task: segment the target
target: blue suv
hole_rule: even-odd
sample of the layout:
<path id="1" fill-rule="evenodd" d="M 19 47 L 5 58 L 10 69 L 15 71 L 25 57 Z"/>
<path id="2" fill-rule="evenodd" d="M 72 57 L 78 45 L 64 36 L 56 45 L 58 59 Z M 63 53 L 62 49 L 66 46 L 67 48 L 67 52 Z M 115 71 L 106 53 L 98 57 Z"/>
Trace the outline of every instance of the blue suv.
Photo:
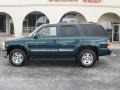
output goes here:
<path id="1" fill-rule="evenodd" d="M 111 51 L 109 49 L 109 39 L 107 34 L 101 25 L 86 23 L 87 24 L 73 23 L 60 23 L 56 24 L 45 24 L 39 27 L 33 32 L 28 36 L 24 37 L 16 38 L 7 40 L 2 43 L 2 50 L 4 54 L 5 52 L 4 56 L 8 56 L 9 58 L 10 63 L 15 66 L 20 66 L 26 63 L 26 61 L 33 60 L 41 58 L 75 58 L 75 62 L 76 61 L 83 67 L 90 67 L 94 65 L 99 59 L 99 56 L 111 55 Z"/>

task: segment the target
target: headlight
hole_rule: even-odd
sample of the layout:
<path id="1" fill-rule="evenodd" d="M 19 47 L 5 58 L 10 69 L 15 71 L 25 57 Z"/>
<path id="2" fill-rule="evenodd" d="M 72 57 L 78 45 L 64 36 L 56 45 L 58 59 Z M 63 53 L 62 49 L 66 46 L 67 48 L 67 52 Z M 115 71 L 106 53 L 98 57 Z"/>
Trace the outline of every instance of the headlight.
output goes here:
<path id="1" fill-rule="evenodd" d="M 2 50 L 5 50 L 5 45 L 6 47 L 4 40 L 2 43 Z"/>

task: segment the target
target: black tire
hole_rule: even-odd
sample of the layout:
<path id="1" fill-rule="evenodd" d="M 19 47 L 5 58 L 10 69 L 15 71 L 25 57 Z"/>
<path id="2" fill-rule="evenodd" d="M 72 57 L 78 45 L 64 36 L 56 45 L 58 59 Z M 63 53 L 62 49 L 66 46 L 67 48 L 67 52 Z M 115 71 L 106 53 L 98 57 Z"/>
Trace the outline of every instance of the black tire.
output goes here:
<path id="1" fill-rule="evenodd" d="M 88 68 L 94 66 L 94 64 L 96 63 L 97 60 L 97 58 L 96 58 L 97 56 L 96 56 L 96 53 L 92 50 L 91 49 L 85 49 L 80 52 L 80 54 L 78 55 L 77 59 L 79 65 L 83 67 Z M 89 60 L 88 60 L 88 58 L 86 58 L 87 56 L 85 57 L 85 55 L 89 55 Z M 90 59 L 90 57 L 92 58 Z M 89 61 L 87 62 L 87 61 Z M 86 62 L 86 64 L 85 63 Z M 86 59 L 85 58 L 86 58 Z M 88 63 L 89 62 L 89 63 Z M 91 63 L 90 63 L 91 62 Z"/>
<path id="2" fill-rule="evenodd" d="M 14 49 L 10 52 L 9 56 L 9 60 L 12 65 L 17 66 L 21 66 L 25 64 L 27 60 L 27 57 L 24 51 L 20 49 Z M 16 58 L 15 54 L 19 54 Z M 14 62 L 18 62 L 19 63 L 16 63 Z M 18 60 L 19 61 L 17 61 L 17 60 Z M 20 62 L 20 60 L 21 60 L 21 61 Z"/>

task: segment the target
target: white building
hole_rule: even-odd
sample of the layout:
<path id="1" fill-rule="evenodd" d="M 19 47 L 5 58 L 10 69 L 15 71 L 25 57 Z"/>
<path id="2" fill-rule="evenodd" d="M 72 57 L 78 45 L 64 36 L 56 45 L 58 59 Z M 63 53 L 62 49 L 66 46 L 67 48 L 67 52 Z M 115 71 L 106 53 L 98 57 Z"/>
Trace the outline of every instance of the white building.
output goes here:
<path id="1" fill-rule="evenodd" d="M 111 35 L 113 41 L 120 41 L 120 0 L 25 0 L 27 1 L 23 0 L 0 0 L 0 37 L 8 37 L 15 36 L 17 37 L 22 35 L 27 34 L 31 32 L 37 27 L 44 23 L 54 23 L 70 21 L 73 22 L 73 21 L 80 22 L 93 22 L 98 23 L 104 26 L 104 27 Z"/>

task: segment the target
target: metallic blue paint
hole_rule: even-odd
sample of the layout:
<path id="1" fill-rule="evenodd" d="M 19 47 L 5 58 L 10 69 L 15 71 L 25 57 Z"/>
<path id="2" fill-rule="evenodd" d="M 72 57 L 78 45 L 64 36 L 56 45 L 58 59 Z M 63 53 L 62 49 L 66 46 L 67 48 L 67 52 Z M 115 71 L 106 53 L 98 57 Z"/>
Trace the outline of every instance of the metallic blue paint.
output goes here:
<path id="1" fill-rule="evenodd" d="M 47 38 L 35 38 L 35 33 L 37 33 L 37 30 L 33 33 L 34 34 L 27 37 L 23 37 L 11 39 L 5 41 L 6 47 L 7 50 L 11 48 L 12 47 L 23 47 L 25 49 L 26 53 L 29 57 L 30 58 L 49 58 L 53 57 L 51 58 L 71 57 L 75 57 L 78 52 L 81 52 L 79 51 L 82 46 L 93 47 L 97 48 L 98 54 L 98 56 L 102 56 L 110 54 L 110 50 L 107 47 L 107 43 L 108 37 L 91 37 L 85 36 L 85 35 L 82 30 L 82 29 L 79 30 L 80 26 L 75 24 L 78 29 L 82 35 L 81 35 L 78 37 L 60 37 L 59 34 L 59 28 L 60 27 L 56 26 L 58 31 L 57 34 L 58 36 L 57 37 Z M 43 28 L 47 26 L 48 25 L 45 25 L 40 28 Z M 57 24 L 55 25 L 60 25 L 58 24 Z"/>

